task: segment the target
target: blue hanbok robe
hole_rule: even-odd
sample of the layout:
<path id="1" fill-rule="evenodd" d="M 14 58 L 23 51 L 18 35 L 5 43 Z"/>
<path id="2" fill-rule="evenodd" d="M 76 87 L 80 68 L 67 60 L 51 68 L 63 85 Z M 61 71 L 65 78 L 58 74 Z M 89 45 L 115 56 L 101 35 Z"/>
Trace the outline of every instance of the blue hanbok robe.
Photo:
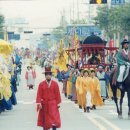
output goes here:
<path id="1" fill-rule="evenodd" d="M 62 76 L 60 71 L 58 71 L 57 76 L 57 78 L 59 82 L 62 81 Z"/>
<path id="2" fill-rule="evenodd" d="M 107 79 L 105 72 L 97 72 L 97 78 L 99 79 L 100 83 L 100 91 L 101 89 L 100 93 L 102 98 L 105 99 L 108 97 L 108 92 Z"/>
<path id="3" fill-rule="evenodd" d="M 2 105 L 2 109 L 4 112 L 5 108 L 7 110 L 11 110 L 12 108 L 12 103 L 10 99 L 6 101 L 4 97 L 1 101 Z"/>
<path id="4" fill-rule="evenodd" d="M 13 105 L 16 105 L 17 104 L 16 95 L 15 97 L 16 87 L 16 83 L 15 76 L 12 76 L 11 79 L 11 86 L 12 94 L 11 98 L 10 98 Z"/>

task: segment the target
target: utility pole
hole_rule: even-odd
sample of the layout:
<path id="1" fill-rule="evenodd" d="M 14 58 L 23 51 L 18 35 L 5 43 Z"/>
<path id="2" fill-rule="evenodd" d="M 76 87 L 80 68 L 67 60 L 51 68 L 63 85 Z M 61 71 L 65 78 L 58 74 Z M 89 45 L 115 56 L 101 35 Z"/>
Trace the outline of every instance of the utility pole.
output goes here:
<path id="1" fill-rule="evenodd" d="M 74 13 L 75 15 L 74 10 L 75 12 L 74 7 L 74 0 L 73 1 L 73 21 L 75 20 L 74 17 Z"/>
<path id="2" fill-rule="evenodd" d="M 91 17 L 90 10 L 90 4 L 88 2 L 88 14 L 89 12 L 88 17 L 88 21 L 90 22 L 88 22 L 90 26 Z"/>
<path id="3" fill-rule="evenodd" d="M 4 36 L 4 40 L 7 41 L 8 41 L 8 37 L 7 26 L 5 26 Z"/>
<path id="4" fill-rule="evenodd" d="M 90 25 L 91 17 L 91 13 L 90 8 L 91 10 L 90 3 L 88 2 L 84 3 L 81 4 L 85 4 L 87 7 L 87 13 L 86 11 L 87 17 L 86 15 L 88 25 Z"/>
<path id="5" fill-rule="evenodd" d="M 71 12 L 71 5 L 70 7 L 70 25 L 72 21 Z"/>
<path id="6" fill-rule="evenodd" d="M 79 14 L 79 0 L 77 0 L 77 22 L 78 24 L 80 19 Z"/>

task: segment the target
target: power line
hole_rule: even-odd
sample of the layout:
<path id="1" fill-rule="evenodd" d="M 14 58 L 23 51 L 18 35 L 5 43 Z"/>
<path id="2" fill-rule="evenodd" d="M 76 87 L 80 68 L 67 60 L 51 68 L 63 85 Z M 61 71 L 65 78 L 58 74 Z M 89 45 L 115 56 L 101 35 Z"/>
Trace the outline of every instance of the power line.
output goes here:
<path id="1" fill-rule="evenodd" d="M 51 27 L 33 27 L 25 26 L 21 26 L 17 25 L 19 26 L 11 25 L 6 25 L 8 26 L 4 25 L 6 26 L 0 26 L 0 28 L 8 27 L 6 28 L 10 27 L 8 28 L 14 28 L 12 27 L 16 28 L 20 28 L 33 29 L 54 29 L 59 30 L 63 28 Z"/>
<path id="2" fill-rule="evenodd" d="M 0 1 L 38 1 L 38 0 L 0 0 Z M 40 0 L 39 0 L 40 1 Z"/>

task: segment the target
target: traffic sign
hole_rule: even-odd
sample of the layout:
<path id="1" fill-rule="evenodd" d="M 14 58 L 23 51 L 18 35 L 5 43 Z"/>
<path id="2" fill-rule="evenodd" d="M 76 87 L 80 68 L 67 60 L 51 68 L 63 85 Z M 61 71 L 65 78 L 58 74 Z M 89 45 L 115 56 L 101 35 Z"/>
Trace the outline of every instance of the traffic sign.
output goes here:
<path id="1" fill-rule="evenodd" d="M 125 4 L 125 0 L 111 0 L 111 4 L 114 5 L 118 5 Z"/>
<path id="2" fill-rule="evenodd" d="M 92 34 L 93 33 L 97 35 L 101 35 L 101 30 L 97 27 L 93 25 L 92 26 L 84 25 L 80 25 L 76 26 L 70 25 L 71 26 L 67 26 L 67 35 L 74 35 L 75 31 L 77 35 L 80 36 L 88 36 Z"/>
<path id="3" fill-rule="evenodd" d="M 90 2 L 88 3 L 93 4 L 106 4 L 107 2 L 107 0 L 90 0 Z"/>
<path id="4" fill-rule="evenodd" d="M 24 31 L 24 33 L 33 33 L 33 31 Z"/>

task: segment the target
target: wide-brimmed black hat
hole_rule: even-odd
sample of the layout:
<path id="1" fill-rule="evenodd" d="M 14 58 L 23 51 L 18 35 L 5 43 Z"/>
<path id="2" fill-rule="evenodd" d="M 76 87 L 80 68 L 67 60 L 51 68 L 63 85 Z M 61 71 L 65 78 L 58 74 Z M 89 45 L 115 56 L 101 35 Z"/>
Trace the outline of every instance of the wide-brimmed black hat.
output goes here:
<path id="1" fill-rule="evenodd" d="M 51 67 L 45 67 L 45 72 L 44 70 L 43 74 L 50 74 L 50 75 L 54 72 L 51 71 Z"/>
<path id="2" fill-rule="evenodd" d="M 71 67 L 72 69 L 72 66 L 70 64 L 66 64 L 66 67 Z"/>
<path id="3" fill-rule="evenodd" d="M 30 68 L 30 65 L 25 66 L 28 68 Z"/>
<path id="4" fill-rule="evenodd" d="M 99 69 L 105 69 L 105 66 L 102 64 L 100 64 L 96 67 Z"/>
<path id="5" fill-rule="evenodd" d="M 121 43 L 121 45 L 123 45 L 127 43 L 128 45 L 129 43 L 130 42 L 126 39 L 124 39 Z"/>

